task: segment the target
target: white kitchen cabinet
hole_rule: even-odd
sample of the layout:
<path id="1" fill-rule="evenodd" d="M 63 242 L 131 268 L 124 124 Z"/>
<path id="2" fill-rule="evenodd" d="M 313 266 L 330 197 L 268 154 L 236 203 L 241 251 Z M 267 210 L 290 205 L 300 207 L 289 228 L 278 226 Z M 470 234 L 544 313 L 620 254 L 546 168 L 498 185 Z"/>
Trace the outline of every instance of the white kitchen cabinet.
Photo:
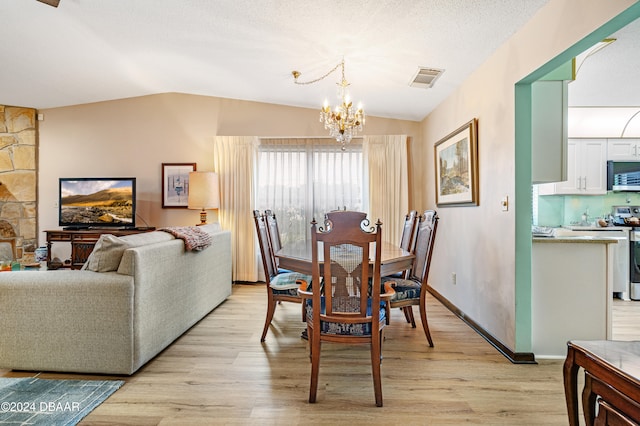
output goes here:
<path id="1" fill-rule="evenodd" d="M 619 161 L 640 161 L 640 139 L 628 138 L 608 138 L 607 157 L 608 160 Z"/>
<path id="2" fill-rule="evenodd" d="M 571 194 L 580 195 L 597 195 L 606 194 L 607 190 L 606 171 L 607 149 L 607 139 L 569 139 L 567 150 L 567 180 L 563 182 L 550 183 L 539 185 L 539 195 Z"/>

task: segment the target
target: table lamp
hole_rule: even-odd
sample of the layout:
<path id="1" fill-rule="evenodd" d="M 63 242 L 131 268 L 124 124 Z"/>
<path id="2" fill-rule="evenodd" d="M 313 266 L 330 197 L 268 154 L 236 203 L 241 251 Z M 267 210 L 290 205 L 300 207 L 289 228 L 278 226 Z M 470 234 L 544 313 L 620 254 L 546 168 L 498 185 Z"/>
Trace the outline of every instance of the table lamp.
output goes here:
<path id="1" fill-rule="evenodd" d="M 197 225 L 203 225 L 207 224 L 207 209 L 218 209 L 220 204 L 218 176 L 215 172 L 189 172 L 188 209 L 201 209 L 200 216 L 200 223 Z"/>

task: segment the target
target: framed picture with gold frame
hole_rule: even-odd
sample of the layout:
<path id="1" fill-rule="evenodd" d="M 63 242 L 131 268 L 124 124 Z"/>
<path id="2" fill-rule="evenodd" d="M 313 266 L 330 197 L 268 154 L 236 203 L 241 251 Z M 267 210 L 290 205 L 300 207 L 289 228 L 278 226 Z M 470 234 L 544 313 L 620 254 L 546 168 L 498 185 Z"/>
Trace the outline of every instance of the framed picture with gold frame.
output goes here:
<path id="1" fill-rule="evenodd" d="M 478 142 L 477 133 L 477 118 L 473 119 L 457 129 L 439 141 L 434 145 L 436 196 L 436 205 L 441 206 L 471 206 L 479 204 Z"/>
<path id="2" fill-rule="evenodd" d="M 162 208 L 188 208 L 189 181 L 189 173 L 196 170 L 196 163 L 162 163 Z"/>

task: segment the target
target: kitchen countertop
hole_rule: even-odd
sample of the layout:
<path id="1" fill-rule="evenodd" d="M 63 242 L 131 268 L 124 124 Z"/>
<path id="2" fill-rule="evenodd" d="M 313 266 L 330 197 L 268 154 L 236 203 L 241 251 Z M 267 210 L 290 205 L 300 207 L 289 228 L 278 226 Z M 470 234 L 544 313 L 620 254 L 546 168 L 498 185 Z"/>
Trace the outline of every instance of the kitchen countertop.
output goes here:
<path id="1" fill-rule="evenodd" d="M 561 228 L 573 231 L 609 231 L 624 230 L 628 230 L 632 227 L 624 226 L 611 226 L 603 227 L 596 225 L 589 225 L 585 226 L 581 225 L 568 225 Z"/>
<path id="2" fill-rule="evenodd" d="M 601 244 L 611 244 L 615 243 L 617 244 L 619 240 L 624 240 L 624 237 L 612 237 L 590 236 L 570 236 L 560 235 L 562 236 L 544 237 L 533 237 L 533 241 L 539 243 L 578 243 Z"/>
<path id="3" fill-rule="evenodd" d="M 616 243 L 620 240 L 624 240 L 628 239 L 628 233 L 629 227 L 619 226 L 600 227 L 596 225 L 594 226 L 580 226 L 573 225 L 553 228 L 553 235 L 549 236 L 541 235 L 532 235 L 533 241 L 537 242 L 556 243 L 571 243 L 608 244 Z"/>

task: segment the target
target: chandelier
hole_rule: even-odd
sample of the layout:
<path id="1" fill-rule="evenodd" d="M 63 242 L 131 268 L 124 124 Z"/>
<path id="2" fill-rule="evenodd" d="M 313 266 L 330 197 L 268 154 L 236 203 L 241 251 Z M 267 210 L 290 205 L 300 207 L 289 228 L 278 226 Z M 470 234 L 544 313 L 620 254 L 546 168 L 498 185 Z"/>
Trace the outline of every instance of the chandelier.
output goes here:
<path id="1" fill-rule="evenodd" d="M 348 89 L 349 84 L 345 78 L 344 65 L 344 58 L 340 63 L 327 73 L 321 77 L 311 81 L 303 82 L 298 81 L 298 77 L 302 74 L 298 71 L 292 71 L 295 84 L 305 85 L 315 83 L 324 79 L 339 68 L 341 68 L 342 77 L 340 82 L 336 83 L 338 87 L 337 94 L 340 104 L 331 109 L 327 100 L 326 100 L 320 111 L 320 122 L 324 123 L 324 128 L 329 130 L 330 136 L 335 138 L 337 142 L 341 143 L 343 152 L 352 138 L 357 135 L 358 131 L 362 131 L 365 120 L 365 114 L 361 105 L 358 105 L 357 109 L 353 106 Z"/>

